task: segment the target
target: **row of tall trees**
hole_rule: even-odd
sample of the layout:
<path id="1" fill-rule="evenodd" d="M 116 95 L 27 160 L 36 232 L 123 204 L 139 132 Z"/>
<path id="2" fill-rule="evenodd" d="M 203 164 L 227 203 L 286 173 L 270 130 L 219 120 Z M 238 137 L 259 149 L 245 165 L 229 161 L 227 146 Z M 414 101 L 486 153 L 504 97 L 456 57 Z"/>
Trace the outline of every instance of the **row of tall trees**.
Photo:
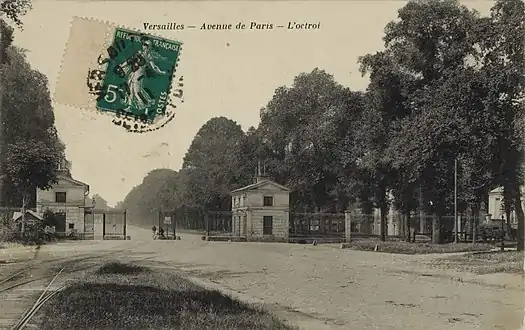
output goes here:
<path id="1" fill-rule="evenodd" d="M 490 189 L 504 187 L 505 208 L 516 211 L 519 222 L 519 248 L 523 249 L 524 218 L 521 199 L 524 134 L 523 101 L 524 74 L 525 6 L 520 0 L 497 0 L 487 18 L 451 0 L 443 1 L 409 1 L 400 11 L 397 19 L 385 27 L 384 50 L 360 57 L 361 72 L 371 79 L 365 92 L 353 91 L 336 82 L 331 75 L 320 69 L 298 75 L 292 85 L 278 88 L 273 97 L 261 111 L 261 123 L 245 132 L 235 122 L 223 117 L 210 119 L 197 133 L 186 155 L 180 171 L 161 169 L 150 172 L 141 184 L 131 191 L 120 205 L 141 214 L 161 209 L 184 206 L 202 209 L 229 209 L 229 193 L 232 189 L 251 183 L 258 160 L 263 160 L 268 172 L 275 180 L 292 188 L 292 207 L 307 212 L 338 212 L 358 206 L 366 213 L 377 207 L 381 210 L 381 236 L 386 236 L 386 213 L 392 206 L 408 217 L 418 210 L 433 214 L 433 242 L 442 242 L 442 218 L 453 211 L 455 162 L 458 164 L 459 196 L 459 213 L 468 209 L 476 216 Z"/>
<path id="2" fill-rule="evenodd" d="M 34 207 L 36 188 L 46 189 L 56 180 L 57 166 L 65 156 L 65 146 L 59 138 L 54 123 L 54 115 L 46 76 L 36 70 L 32 69 L 26 58 L 24 50 L 16 46 L 13 41 L 14 28 L 22 28 L 21 18 L 32 6 L 29 0 L 5 0 L 0 2 L 0 81 L 0 206 L 28 208 Z M 69 174 L 70 163 L 65 161 L 69 169 L 65 172 Z"/>

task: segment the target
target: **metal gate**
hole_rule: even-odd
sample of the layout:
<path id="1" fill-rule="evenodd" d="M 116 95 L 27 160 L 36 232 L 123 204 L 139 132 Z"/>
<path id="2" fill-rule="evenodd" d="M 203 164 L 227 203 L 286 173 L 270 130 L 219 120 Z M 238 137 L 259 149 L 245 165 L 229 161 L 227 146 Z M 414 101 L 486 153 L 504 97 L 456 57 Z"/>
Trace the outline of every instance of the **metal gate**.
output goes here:
<path id="1" fill-rule="evenodd" d="M 290 215 L 290 237 L 305 238 L 344 238 L 345 232 L 345 215 L 342 213 L 304 213 L 292 212 Z"/>
<path id="2" fill-rule="evenodd" d="M 85 228 L 84 237 L 88 239 L 101 239 L 105 240 L 120 239 L 128 239 L 127 232 L 127 210 L 98 209 L 85 210 L 85 220 L 84 218 Z"/>
<path id="3" fill-rule="evenodd" d="M 176 239 L 177 225 L 177 215 L 180 213 L 175 210 L 165 210 L 159 212 L 158 222 L 157 227 L 159 231 L 161 228 L 164 230 L 164 234 L 167 239 Z"/>
<path id="4" fill-rule="evenodd" d="M 232 235 L 232 215 L 233 215 L 231 211 L 208 211 L 205 215 L 206 232 L 206 236 L 211 236 Z"/>

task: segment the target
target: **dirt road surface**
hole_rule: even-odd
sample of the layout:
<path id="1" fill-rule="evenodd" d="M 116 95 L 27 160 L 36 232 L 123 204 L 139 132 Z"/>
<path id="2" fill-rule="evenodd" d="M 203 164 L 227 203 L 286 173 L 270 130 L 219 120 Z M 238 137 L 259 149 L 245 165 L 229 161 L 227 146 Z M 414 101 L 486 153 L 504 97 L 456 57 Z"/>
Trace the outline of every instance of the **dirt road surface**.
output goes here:
<path id="1" fill-rule="evenodd" d="M 261 299 L 275 310 L 280 310 L 282 315 L 289 315 L 304 329 L 319 329 L 319 324 L 323 323 L 327 329 L 388 330 L 424 329 L 428 330 L 459 329 L 495 329 L 516 330 L 522 327 L 524 301 L 524 284 L 522 275 L 477 275 L 462 273 L 438 271 L 425 266 L 424 261 L 438 256 L 407 256 L 378 253 L 343 250 L 334 245 L 296 245 L 292 244 L 205 242 L 195 235 L 181 234 L 182 239 L 178 241 L 153 241 L 149 230 L 131 227 L 128 231 L 133 240 L 70 245 L 65 244 L 45 246 L 41 249 L 50 255 L 72 256 L 80 251 L 125 250 L 130 252 L 119 256 L 119 261 L 133 260 L 155 266 L 176 269 L 184 272 L 189 276 L 203 279 L 218 286 L 254 299 Z"/>

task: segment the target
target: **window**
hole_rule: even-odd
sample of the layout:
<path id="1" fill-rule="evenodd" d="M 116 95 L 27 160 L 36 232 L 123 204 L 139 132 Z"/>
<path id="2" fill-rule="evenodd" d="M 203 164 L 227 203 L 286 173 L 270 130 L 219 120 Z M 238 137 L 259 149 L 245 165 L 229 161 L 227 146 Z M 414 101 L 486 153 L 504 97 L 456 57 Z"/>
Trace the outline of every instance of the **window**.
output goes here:
<path id="1" fill-rule="evenodd" d="M 55 195 L 55 202 L 58 203 L 65 203 L 66 201 L 66 192 L 56 192 Z"/>
<path id="2" fill-rule="evenodd" d="M 273 197 L 271 196 L 264 196 L 263 202 L 263 206 L 273 206 Z"/>
<path id="3" fill-rule="evenodd" d="M 73 223 L 69 223 L 68 226 L 69 229 L 74 229 L 74 224 Z"/>
<path id="4" fill-rule="evenodd" d="M 273 229 L 273 217 L 271 216 L 263 216 L 263 235 L 272 235 Z"/>

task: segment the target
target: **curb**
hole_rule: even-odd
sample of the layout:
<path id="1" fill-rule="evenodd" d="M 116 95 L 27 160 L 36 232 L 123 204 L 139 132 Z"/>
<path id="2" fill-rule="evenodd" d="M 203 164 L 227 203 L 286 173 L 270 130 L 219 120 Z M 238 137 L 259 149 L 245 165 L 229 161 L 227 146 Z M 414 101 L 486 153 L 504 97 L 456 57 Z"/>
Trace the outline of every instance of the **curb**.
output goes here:
<path id="1" fill-rule="evenodd" d="M 215 290 L 229 297 L 250 305 L 254 305 L 269 312 L 284 322 L 299 329 L 310 330 L 325 330 L 341 328 L 341 326 L 323 321 L 312 316 L 291 310 L 287 310 L 282 307 L 265 303 L 263 299 L 257 298 L 225 288 L 225 287 L 215 282 L 205 279 L 194 277 L 185 276 L 185 278 L 197 285 L 208 290 Z"/>
<path id="2" fill-rule="evenodd" d="M 23 247 L 9 248 L 1 249 L 0 252 L 0 262 L 8 262 L 13 261 L 15 262 L 20 259 L 20 258 L 19 254 L 26 253 L 34 254 L 30 258 L 34 258 L 35 253 L 39 251 L 40 247 L 40 245 L 36 245 L 38 246 Z M 7 258 L 2 258 L 5 257 Z"/>
<path id="3" fill-rule="evenodd" d="M 22 247 L 4 248 L 0 249 L 0 253 L 20 252 L 32 252 L 40 247 L 38 246 L 40 245 L 34 245 L 36 246 Z"/>
<path id="4" fill-rule="evenodd" d="M 523 288 L 512 283 L 495 283 L 490 281 L 490 275 L 498 275 L 498 273 L 488 274 L 479 274 L 450 271 L 439 271 L 439 269 L 433 269 L 431 268 L 423 270 L 409 270 L 402 268 L 393 268 L 389 270 L 394 273 L 401 273 L 414 275 L 416 276 L 433 277 L 451 280 L 455 282 L 472 284 L 503 289 L 518 290 L 522 292 Z M 520 276 L 523 278 L 521 274 L 505 274 L 503 275 L 516 276 Z"/>

